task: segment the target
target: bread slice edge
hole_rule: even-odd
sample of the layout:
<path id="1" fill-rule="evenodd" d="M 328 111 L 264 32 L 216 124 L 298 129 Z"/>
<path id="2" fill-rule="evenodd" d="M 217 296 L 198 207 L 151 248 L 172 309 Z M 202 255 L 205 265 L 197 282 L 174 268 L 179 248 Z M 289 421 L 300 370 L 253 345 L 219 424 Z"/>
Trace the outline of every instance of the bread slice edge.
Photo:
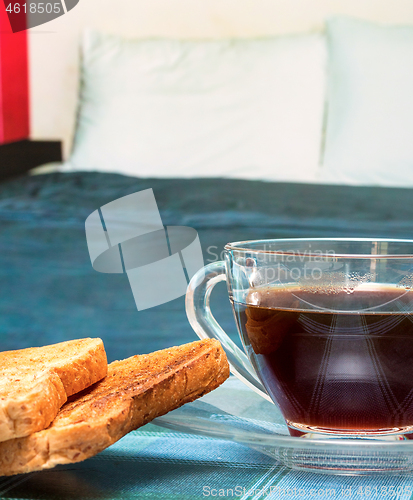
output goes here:
<path id="1" fill-rule="evenodd" d="M 79 339 L 82 343 L 82 349 L 73 356 L 71 360 L 63 359 L 55 361 L 54 366 L 40 365 L 38 374 L 24 387 L 24 366 L 22 366 L 22 380 L 24 388 L 21 392 L 12 393 L 2 398 L 0 393 L 0 442 L 29 435 L 40 430 L 47 428 L 54 419 L 58 412 L 69 396 L 90 386 L 105 377 L 107 372 L 107 359 L 102 339 Z M 76 341 L 69 341 L 65 343 L 55 344 L 56 347 L 65 344 L 75 345 Z"/>

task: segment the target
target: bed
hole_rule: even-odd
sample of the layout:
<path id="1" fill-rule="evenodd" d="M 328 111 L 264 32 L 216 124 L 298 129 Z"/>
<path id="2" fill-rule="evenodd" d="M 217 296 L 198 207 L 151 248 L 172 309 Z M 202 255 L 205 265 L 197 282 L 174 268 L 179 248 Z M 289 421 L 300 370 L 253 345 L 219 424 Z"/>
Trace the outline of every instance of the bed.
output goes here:
<path id="1" fill-rule="evenodd" d="M 226 242 L 248 239 L 295 237 L 413 237 L 413 143 L 409 132 L 413 129 L 412 71 L 413 31 L 412 27 L 384 26 L 345 17 L 328 19 L 325 32 L 276 37 L 214 40 L 128 39 L 91 30 L 83 33 L 81 79 L 74 144 L 70 156 L 59 172 L 19 178 L 0 185 L 1 269 L 4 285 L 0 321 L 0 348 L 10 349 L 87 336 L 102 336 L 110 360 L 186 342 L 196 339 L 185 316 L 184 297 L 138 312 L 126 275 L 98 273 L 92 267 L 85 236 L 85 220 L 95 210 L 126 195 L 152 188 L 164 226 L 190 226 L 198 232 L 205 264 L 219 259 Z M 214 311 L 224 328 L 236 335 L 224 285 L 214 295 Z"/>
<path id="2" fill-rule="evenodd" d="M 126 275 L 96 272 L 92 266 L 85 235 L 85 220 L 101 206 L 133 193 L 152 188 L 164 226 L 187 226 L 198 231 L 205 264 L 220 259 L 226 242 L 248 239 L 295 237 L 412 237 L 413 145 L 409 133 L 413 128 L 413 116 L 411 55 L 413 48 L 412 27 L 384 26 L 345 17 L 329 18 L 324 32 L 263 38 L 192 40 L 164 39 L 128 39 L 87 29 L 82 38 L 81 81 L 73 146 L 68 160 L 53 173 L 16 178 L 0 185 L 1 271 L 3 278 L 0 323 L 0 349 L 13 349 L 89 336 L 102 336 L 111 360 L 187 342 L 196 339 L 186 318 L 183 296 L 158 306 L 138 311 Z M 224 285 L 213 294 L 214 312 L 224 328 L 237 337 Z"/>

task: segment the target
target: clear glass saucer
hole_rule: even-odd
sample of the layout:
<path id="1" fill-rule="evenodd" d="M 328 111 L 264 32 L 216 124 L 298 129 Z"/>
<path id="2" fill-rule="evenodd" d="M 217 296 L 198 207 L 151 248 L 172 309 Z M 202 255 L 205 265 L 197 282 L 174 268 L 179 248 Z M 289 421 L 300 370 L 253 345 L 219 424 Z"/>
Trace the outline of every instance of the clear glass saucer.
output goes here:
<path id="1" fill-rule="evenodd" d="M 279 409 L 273 404 L 265 400 L 234 377 L 230 377 L 222 386 L 198 400 L 154 420 L 154 424 L 170 429 L 234 441 L 254 449 L 272 457 L 286 466 L 295 469 L 333 474 L 350 475 L 385 473 L 413 472 L 413 441 L 400 436 L 389 436 L 378 438 L 341 438 L 316 435 L 308 435 L 304 437 L 291 437 Z"/>

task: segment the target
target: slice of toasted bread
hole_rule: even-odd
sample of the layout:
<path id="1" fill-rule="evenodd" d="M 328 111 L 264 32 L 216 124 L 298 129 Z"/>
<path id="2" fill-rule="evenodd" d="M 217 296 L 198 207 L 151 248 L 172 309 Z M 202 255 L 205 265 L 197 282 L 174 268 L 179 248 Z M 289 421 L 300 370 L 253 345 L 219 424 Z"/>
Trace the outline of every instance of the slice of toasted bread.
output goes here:
<path id="1" fill-rule="evenodd" d="M 3 352 L 0 353 L 0 441 L 21 437 L 46 428 L 56 416 L 62 405 L 66 402 L 68 397 L 88 387 L 103 378 L 107 372 L 107 360 L 102 340 L 86 338 L 64 342 L 48 346 Z"/>
<path id="2" fill-rule="evenodd" d="M 224 351 L 217 340 L 206 339 L 181 346 L 159 351 L 146 355 L 137 355 L 122 361 L 115 361 L 109 365 L 107 377 L 82 393 L 74 397 L 64 405 L 49 428 L 25 437 L 0 443 L 0 475 L 10 475 L 50 468 L 56 465 L 78 462 L 93 456 L 108 447 L 129 432 L 170 411 L 207 393 L 220 385 L 229 375 L 229 367 Z"/>

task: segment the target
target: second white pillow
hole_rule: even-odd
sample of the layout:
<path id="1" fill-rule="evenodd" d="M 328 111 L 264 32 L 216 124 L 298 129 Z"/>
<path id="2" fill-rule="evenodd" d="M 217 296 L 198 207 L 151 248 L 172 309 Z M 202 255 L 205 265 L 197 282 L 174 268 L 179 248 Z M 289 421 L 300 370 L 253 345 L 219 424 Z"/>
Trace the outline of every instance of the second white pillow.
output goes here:
<path id="1" fill-rule="evenodd" d="M 328 96 L 328 115 L 324 162 L 320 180 L 338 184 L 359 184 L 389 186 L 413 186 L 413 27 L 379 26 L 366 22 L 347 18 L 336 18 L 328 21 L 329 73 Z"/>

